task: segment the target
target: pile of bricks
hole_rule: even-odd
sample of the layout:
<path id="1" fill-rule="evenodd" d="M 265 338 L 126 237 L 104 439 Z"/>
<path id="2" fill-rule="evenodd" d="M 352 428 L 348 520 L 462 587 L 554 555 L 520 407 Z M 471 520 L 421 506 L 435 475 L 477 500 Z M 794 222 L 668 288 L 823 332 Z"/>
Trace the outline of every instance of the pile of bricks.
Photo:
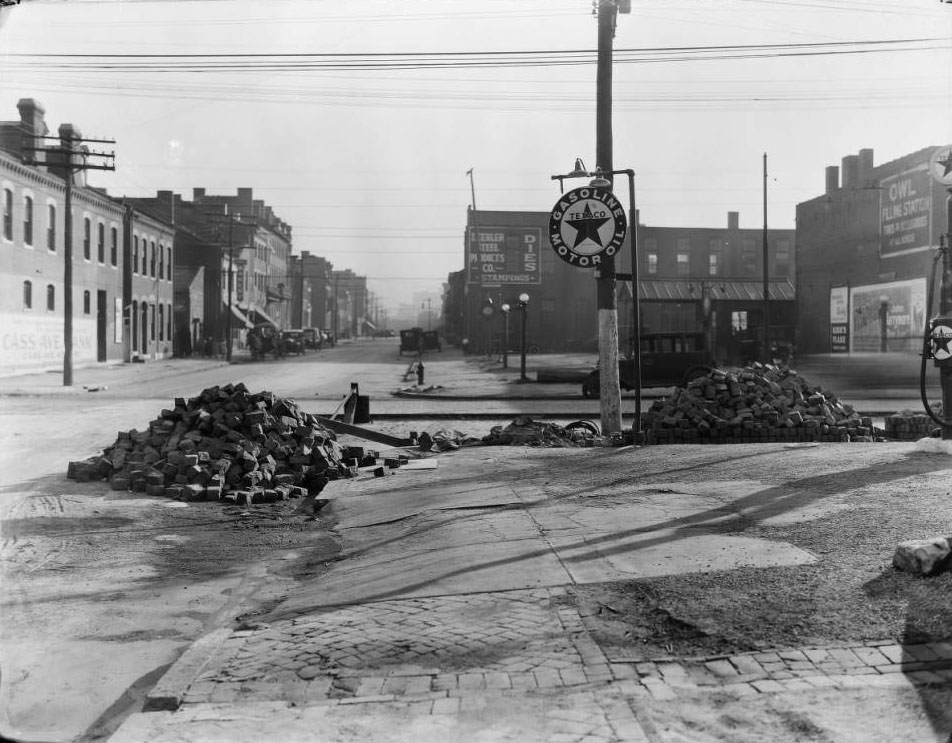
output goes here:
<path id="1" fill-rule="evenodd" d="M 904 441 L 912 441 L 931 436 L 936 430 L 941 428 L 934 420 L 923 411 L 902 410 L 884 418 L 884 428 L 886 436 L 892 439 Z M 942 419 L 942 405 L 940 401 L 930 405 L 938 417 Z"/>
<path id="2" fill-rule="evenodd" d="M 756 363 L 736 370 L 715 370 L 690 382 L 686 387 L 676 389 L 672 396 L 655 402 L 644 416 L 648 443 L 735 443 L 825 441 L 872 441 L 874 434 L 871 418 L 862 417 L 833 394 L 814 387 L 792 370 Z"/>
<path id="3" fill-rule="evenodd" d="M 79 481 L 108 480 L 113 490 L 128 490 L 189 501 L 216 500 L 246 504 L 277 501 L 319 493 L 329 480 L 352 476 L 363 461 L 347 458 L 334 433 L 322 426 L 311 414 L 300 411 L 292 400 L 282 399 L 269 392 L 250 393 L 242 383 L 211 387 L 191 399 L 179 398 L 143 431 L 120 431 L 114 444 L 95 457 L 69 463 L 67 478 Z"/>

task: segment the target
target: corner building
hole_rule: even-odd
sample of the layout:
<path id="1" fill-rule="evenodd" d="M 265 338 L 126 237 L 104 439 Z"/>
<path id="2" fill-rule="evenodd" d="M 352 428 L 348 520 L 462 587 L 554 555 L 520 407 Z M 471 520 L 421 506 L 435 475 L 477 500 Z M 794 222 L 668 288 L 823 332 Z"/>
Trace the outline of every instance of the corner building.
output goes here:
<path id="1" fill-rule="evenodd" d="M 920 352 L 926 319 L 938 313 L 938 298 L 932 308 L 927 307 L 927 285 L 939 239 L 945 228 L 947 188 L 935 168 L 937 157 L 948 156 L 952 148 L 931 146 L 875 166 L 873 149 L 864 149 L 843 158 L 840 166 L 826 167 L 824 194 L 796 205 L 797 294 L 800 300 L 799 320 L 800 350 L 806 353 L 889 352 Z"/>

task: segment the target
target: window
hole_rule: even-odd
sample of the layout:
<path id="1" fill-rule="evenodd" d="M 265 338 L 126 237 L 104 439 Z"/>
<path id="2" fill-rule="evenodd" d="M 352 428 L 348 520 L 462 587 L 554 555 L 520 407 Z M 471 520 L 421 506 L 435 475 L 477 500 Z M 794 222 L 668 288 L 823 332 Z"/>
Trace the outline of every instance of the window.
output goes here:
<path id="1" fill-rule="evenodd" d="M 677 253 L 676 259 L 677 261 L 677 274 L 680 276 L 686 276 L 690 274 L 690 256 L 686 253 Z"/>
<path id="2" fill-rule="evenodd" d="M 713 239 L 709 241 L 709 249 L 708 272 L 710 276 L 715 276 L 719 274 L 720 262 L 720 258 L 722 247 L 722 241 L 717 239 Z"/>
<path id="3" fill-rule="evenodd" d="M 172 306 L 173 305 L 169 304 L 167 314 L 167 339 L 172 340 Z"/>
<path id="4" fill-rule="evenodd" d="M 160 341 L 164 340 L 164 305 L 160 304 L 158 306 L 158 340 Z"/>
<path id="5" fill-rule="evenodd" d="M 91 260 L 91 223 L 88 217 L 84 219 L 84 241 L 83 245 L 84 249 L 84 258 L 87 260 Z"/>
<path id="6" fill-rule="evenodd" d="M 149 336 L 151 341 L 155 341 L 156 337 L 156 310 L 155 305 L 151 305 L 151 313 L 149 327 Z"/>
<path id="7" fill-rule="evenodd" d="M 52 284 L 48 284 L 46 289 L 47 297 L 47 310 L 51 311 L 55 310 L 55 288 Z"/>
<path id="8" fill-rule="evenodd" d="M 56 206 L 52 204 L 48 204 L 48 216 L 47 239 L 47 244 L 48 250 L 56 252 Z"/>
<path id="9" fill-rule="evenodd" d="M 33 246 L 33 199 L 29 196 L 24 196 L 24 203 L 23 239 L 25 245 Z"/>
<path id="10" fill-rule="evenodd" d="M 105 228 L 104 224 L 100 222 L 97 226 L 97 259 L 100 264 L 105 264 Z"/>
<path id="11" fill-rule="evenodd" d="M 118 261 L 118 231 L 116 227 L 111 227 L 111 236 L 110 261 L 112 266 L 116 266 Z"/>
<path id="12" fill-rule="evenodd" d="M 85 290 L 83 294 L 83 310 L 84 314 L 90 314 L 91 310 L 91 295 L 89 290 Z"/>
<path id="13" fill-rule="evenodd" d="M 139 240 L 138 236 L 134 236 L 133 246 L 132 265 L 132 273 L 138 273 L 139 265 Z"/>
<path id="14" fill-rule="evenodd" d="M 714 276 L 718 275 L 718 268 L 719 254 L 712 252 L 709 256 L 709 275 Z"/>
<path id="15" fill-rule="evenodd" d="M 731 325 L 732 331 L 734 334 L 745 331 L 748 329 L 748 315 L 747 311 L 733 311 L 731 314 Z"/>
<path id="16" fill-rule="evenodd" d="M 775 253 L 775 272 L 777 276 L 788 277 L 790 274 L 790 244 L 788 240 L 777 240 L 777 245 Z"/>
<path id="17" fill-rule="evenodd" d="M 141 273 L 144 277 L 148 275 L 148 246 L 147 241 L 143 236 L 142 243 L 142 262 Z"/>
<path id="18" fill-rule="evenodd" d="M 658 253 L 647 253 L 647 268 L 649 274 L 657 274 L 658 270 Z"/>
<path id="19" fill-rule="evenodd" d="M 32 282 L 28 280 L 23 282 L 23 309 L 32 309 Z"/>
<path id="20" fill-rule="evenodd" d="M 156 275 L 156 245 L 153 240 L 151 243 L 151 251 L 150 272 L 150 276 L 154 278 Z"/>
<path id="21" fill-rule="evenodd" d="M 11 242 L 13 238 L 13 193 L 11 189 L 4 189 L 3 216 L 3 238 Z"/>
<path id="22" fill-rule="evenodd" d="M 158 246 L 158 275 L 159 279 L 164 278 L 164 249 L 160 242 Z"/>
<path id="23" fill-rule="evenodd" d="M 757 260 L 756 245 L 754 239 L 744 239 L 742 246 L 742 269 L 744 273 L 748 275 L 757 273 Z"/>
<path id="24" fill-rule="evenodd" d="M 167 251 L 167 261 L 166 259 L 167 274 L 166 278 L 171 281 L 173 279 L 172 266 L 172 248 L 168 246 Z"/>

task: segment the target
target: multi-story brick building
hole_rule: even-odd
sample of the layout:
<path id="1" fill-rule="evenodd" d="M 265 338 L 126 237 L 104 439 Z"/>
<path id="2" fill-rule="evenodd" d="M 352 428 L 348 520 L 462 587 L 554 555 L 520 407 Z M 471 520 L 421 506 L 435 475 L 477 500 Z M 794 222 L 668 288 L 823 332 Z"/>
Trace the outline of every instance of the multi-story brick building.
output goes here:
<path id="1" fill-rule="evenodd" d="M 171 230 L 169 225 L 143 215 L 87 184 L 85 174 L 74 170 L 82 154 L 44 153 L 42 147 L 71 151 L 82 134 L 70 123 L 59 126 L 59 143 L 50 139 L 43 107 L 31 98 L 18 102 L 20 121 L 0 122 L 0 194 L 4 219 L 0 236 L 0 348 L 0 374 L 64 368 L 65 330 L 66 177 L 72 171 L 72 208 L 69 216 L 72 260 L 72 366 L 84 366 L 97 363 L 127 361 L 135 356 L 150 358 L 171 355 L 168 322 L 172 306 Z"/>
<path id="2" fill-rule="evenodd" d="M 544 350 L 597 350 L 597 320 L 594 272 L 572 266 L 559 259 L 549 245 L 547 233 L 550 212 L 469 211 L 465 277 L 451 275 L 447 287 L 448 331 L 462 335 L 471 350 L 500 347 L 505 318 L 498 310 L 504 303 L 516 309 L 520 293 L 530 296 L 526 311 L 527 345 Z M 730 212 L 724 228 L 692 228 L 637 226 L 641 334 L 706 332 L 708 344 L 718 360 L 735 361 L 760 355 L 763 336 L 764 308 L 763 229 L 740 229 L 738 212 Z M 793 230 L 769 229 L 767 235 L 770 340 L 790 341 L 795 320 Z M 631 283 L 618 281 L 619 337 L 623 346 L 633 334 Z M 616 271 L 631 274 L 631 252 L 628 240 L 616 258 Z M 494 261 L 480 261 L 483 252 L 494 256 Z M 522 321 L 511 311 L 510 324 Z"/>
<path id="3" fill-rule="evenodd" d="M 323 257 L 313 255 L 304 250 L 300 256 L 292 255 L 290 259 L 292 281 L 291 286 L 292 304 L 291 313 L 292 323 L 297 327 L 303 328 L 308 327 L 327 329 L 332 327 L 333 285 L 333 265 Z"/>
<path id="4" fill-rule="evenodd" d="M 937 307 L 927 308 L 927 283 L 935 251 L 945 227 L 948 180 L 943 184 L 944 167 L 935 168 L 943 152 L 948 160 L 951 147 L 928 147 L 876 166 L 871 148 L 842 158 L 842 180 L 839 166 L 826 167 L 826 192 L 797 206 L 796 240 L 800 349 L 808 353 L 863 351 L 867 352 L 920 351 L 926 317 L 937 312 Z"/>

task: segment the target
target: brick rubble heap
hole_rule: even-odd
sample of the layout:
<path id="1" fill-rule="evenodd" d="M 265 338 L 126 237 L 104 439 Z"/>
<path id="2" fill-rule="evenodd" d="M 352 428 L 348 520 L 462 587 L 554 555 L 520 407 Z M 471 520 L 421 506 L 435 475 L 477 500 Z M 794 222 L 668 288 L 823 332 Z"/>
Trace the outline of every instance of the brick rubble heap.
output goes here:
<path id="1" fill-rule="evenodd" d="M 684 388 L 679 388 L 669 397 L 655 402 L 645 415 L 645 427 L 650 443 L 720 443 L 778 441 L 870 441 L 873 436 L 872 421 L 857 414 L 851 406 L 838 401 L 836 395 L 811 385 L 794 371 L 756 363 L 736 370 L 716 370 L 693 380 Z"/>
<path id="2" fill-rule="evenodd" d="M 243 383 L 211 387 L 191 399 L 177 398 L 172 409 L 163 410 L 146 431 L 119 432 L 116 442 L 100 455 L 69 464 L 67 477 L 79 481 L 108 480 L 113 490 L 129 490 L 184 500 L 220 500 L 242 503 L 272 502 L 319 493 L 329 480 L 352 475 L 355 468 L 344 464 L 345 453 L 332 432 L 320 425 L 313 415 L 300 411 L 294 401 L 280 398 L 269 392 L 250 393 Z"/>

